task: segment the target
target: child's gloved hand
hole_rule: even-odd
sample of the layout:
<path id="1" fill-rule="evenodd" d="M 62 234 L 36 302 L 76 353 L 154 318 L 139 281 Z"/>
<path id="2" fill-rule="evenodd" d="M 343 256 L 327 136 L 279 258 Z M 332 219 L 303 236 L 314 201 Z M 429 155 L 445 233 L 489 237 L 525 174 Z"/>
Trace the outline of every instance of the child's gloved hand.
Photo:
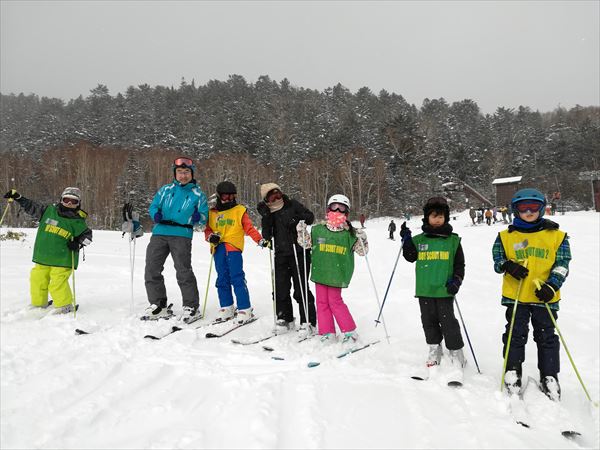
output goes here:
<path id="1" fill-rule="evenodd" d="M 447 292 L 453 296 L 457 294 L 462 283 L 461 279 L 457 277 L 452 277 L 446 284 Z"/>
<path id="2" fill-rule="evenodd" d="M 556 290 L 553 285 L 547 283 L 543 283 L 539 288 L 534 291 L 535 294 L 538 299 L 543 302 L 546 303 L 550 302 L 554 297 L 556 292 Z"/>
<path id="3" fill-rule="evenodd" d="M 412 238 L 411 230 L 406 226 L 406 222 L 403 222 L 400 229 L 400 233 L 401 239 L 403 242 Z"/>
<path id="4" fill-rule="evenodd" d="M 76 240 L 70 240 L 68 241 L 67 242 L 67 247 L 72 251 L 77 251 L 80 249 L 80 245 L 78 241 Z"/>
<path id="5" fill-rule="evenodd" d="M 530 271 L 525 267 L 519 264 L 509 260 L 503 264 L 502 269 L 507 273 L 515 278 L 515 279 L 520 280 L 526 278 Z"/>
<path id="6" fill-rule="evenodd" d="M 259 246 L 263 248 L 271 248 L 271 241 L 263 238 L 258 243 Z"/>
<path id="7" fill-rule="evenodd" d="M 156 214 L 155 212 L 153 219 L 155 223 L 159 223 L 163 220 L 163 216 L 161 212 L 157 212 Z"/>
<path id="8" fill-rule="evenodd" d="M 213 233 L 209 236 L 208 240 L 211 244 L 216 245 L 214 246 L 218 245 L 221 239 L 221 237 L 217 234 Z"/>
<path id="9" fill-rule="evenodd" d="M 17 200 L 22 197 L 21 196 L 15 189 L 11 189 L 6 194 L 2 197 L 10 200 Z"/>

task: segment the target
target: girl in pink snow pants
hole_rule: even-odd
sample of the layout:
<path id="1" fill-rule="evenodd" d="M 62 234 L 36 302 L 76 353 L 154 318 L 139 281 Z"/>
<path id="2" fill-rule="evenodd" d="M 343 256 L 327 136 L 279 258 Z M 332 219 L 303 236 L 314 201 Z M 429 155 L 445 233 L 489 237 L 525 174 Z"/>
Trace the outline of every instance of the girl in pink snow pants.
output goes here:
<path id="1" fill-rule="evenodd" d="M 297 225 L 298 237 L 298 243 L 305 248 L 312 248 L 312 269 L 311 280 L 316 284 L 316 301 L 318 330 L 323 343 L 335 340 L 335 321 L 343 334 L 343 344 L 353 344 L 359 339 L 356 330 L 356 325 L 350 312 L 341 295 L 341 290 L 349 285 L 354 269 L 354 253 L 364 256 L 368 251 L 368 245 L 366 233 L 361 229 L 355 229 L 348 220 L 350 209 L 349 199 L 343 195 L 334 195 L 328 200 L 326 222 L 313 226 L 309 235 L 305 223 L 301 222 Z"/>

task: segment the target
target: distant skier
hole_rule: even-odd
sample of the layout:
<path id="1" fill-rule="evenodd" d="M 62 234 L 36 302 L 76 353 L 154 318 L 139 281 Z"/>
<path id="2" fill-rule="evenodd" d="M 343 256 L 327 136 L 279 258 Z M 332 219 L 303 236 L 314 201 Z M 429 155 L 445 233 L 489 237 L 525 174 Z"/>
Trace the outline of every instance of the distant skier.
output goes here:
<path id="1" fill-rule="evenodd" d="M 15 200 L 25 212 L 39 222 L 33 253 L 33 260 L 35 264 L 30 275 L 30 284 L 31 306 L 35 308 L 48 308 L 48 292 L 52 297 L 55 315 L 73 311 L 73 296 L 68 281 L 72 271 L 72 266 L 76 270 L 78 265 L 80 249 L 90 244 L 92 240 L 92 231 L 86 224 L 87 213 L 81 209 L 81 190 L 76 187 L 68 187 L 63 190 L 59 202 L 48 205 L 42 204 L 21 196 L 16 190 L 12 189 L 5 194 L 4 198 Z"/>
<path id="2" fill-rule="evenodd" d="M 464 345 L 459 324 L 454 314 L 453 301 L 464 279 L 464 255 L 459 236 L 452 232 L 453 228 L 449 223 L 449 207 L 444 197 L 433 197 L 428 200 L 423 208 L 424 213 L 422 233 L 413 237 L 409 228 L 403 222 L 400 232 L 403 243 L 403 256 L 409 262 L 416 262 L 415 270 L 416 276 L 416 296 L 419 300 L 422 324 L 429 350 L 426 365 L 430 367 L 440 364 L 442 353 L 441 342 L 443 338 L 449 351 L 451 364 L 461 372 L 466 363 L 462 349 Z"/>
<path id="3" fill-rule="evenodd" d="M 472 221 L 472 224 L 475 225 L 476 225 L 476 219 L 477 215 L 474 207 L 470 207 L 469 211 L 469 215 Z"/>
<path id="4" fill-rule="evenodd" d="M 301 222 L 297 225 L 298 235 L 298 243 L 304 248 L 312 248 L 312 255 L 313 267 L 311 279 L 315 284 L 318 322 L 318 329 L 322 343 L 330 343 L 336 340 L 335 322 L 344 335 L 342 342 L 343 347 L 353 347 L 358 341 L 355 322 L 341 295 L 342 288 L 348 287 L 354 271 L 354 253 L 364 256 L 368 251 L 367 234 L 361 229 L 355 229 L 348 219 L 350 208 L 350 201 L 345 195 L 333 195 L 328 201 L 326 220 L 325 224 L 318 224 L 313 226 L 309 235 L 305 223 Z"/>
<path id="5" fill-rule="evenodd" d="M 522 365 L 525 359 L 525 346 L 528 337 L 530 320 L 533 327 L 534 340 L 537 345 L 538 365 L 542 390 L 553 400 L 559 400 L 561 391 L 558 379 L 560 368 L 560 343 L 552 320 L 545 304 L 549 305 L 552 315 L 556 320 L 561 296 L 559 290 L 568 275 L 571 252 L 567 234 L 559 229 L 559 225 L 543 217 L 546 204 L 543 194 L 537 190 L 528 188 L 517 191 L 512 198 L 511 207 L 515 217 L 513 225 L 498 234 L 492 249 L 495 272 L 504 274 L 502 288 L 502 305 L 507 306 L 505 316 L 507 321 L 502 340 L 504 344 L 503 355 L 505 354 L 510 325 L 514 311 L 515 316 L 506 369 L 505 380 L 509 392 L 516 392 L 521 385 Z"/>
<path id="6" fill-rule="evenodd" d="M 395 240 L 393 235 L 396 230 L 396 225 L 393 218 L 388 226 L 389 235 L 389 239 L 394 240 Z"/>
<path id="7" fill-rule="evenodd" d="M 491 225 L 493 214 L 489 207 L 488 209 L 487 207 L 484 214 L 486 223 L 489 227 Z"/>
<path id="8" fill-rule="evenodd" d="M 364 213 L 361 213 L 359 217 L 360 224 L 363 229 L 365 228 L 365 225 L 366 217 Z"/>

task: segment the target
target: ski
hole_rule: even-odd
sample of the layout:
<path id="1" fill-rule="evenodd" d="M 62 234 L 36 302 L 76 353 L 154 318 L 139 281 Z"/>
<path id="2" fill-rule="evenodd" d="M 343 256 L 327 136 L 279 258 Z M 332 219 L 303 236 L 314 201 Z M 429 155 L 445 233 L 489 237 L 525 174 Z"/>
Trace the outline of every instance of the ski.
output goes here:
<path id="1" fill-rule="evenodd" d="M 207 327 L 224 323 L 232 319 L 231 318 L 224 320 L 217 320 L 207 323 L 202 323 L 195 326 L 187 326 L 197 322 L 202 319 L 200 316 L 199 318 L 189 323 L 181 322 L 180 325 L 173 325 L 167 332 L 160 335 L 153 335 L 149 334 L 144 336 L 144 338 L 155 340 L 159 340 L 163 338 L 171 335 L 179 331 L 187 329 L 192 330 L 196 330 L 205 327 Z"/>
<path id="2" fill-rule="evenodd" d="M 253 345 L 270 339 L 278 335 L 274 333 L 272 333 L 272 334 L 250 340 L 242 341 L 243 340 L 232 339 L 231 342 L 235 344 L 244 345 Z"/>
<path id="3" fill-rule="evenodd" d="M 340 353 L 336 355 L 336 359 L 340 359 L 345 357 L 353 353 L 363 350 L 380 342 L 381 341 L 377 340 L 365 344 L 358 347 L 354 347 Z M 318 367 L 321 363 L 316 361 L 312 361 L 307 364 L 308 368 Z"/>
<path id="4" fill-rule="evenodd" d="M 528 379 L 528 383 L 534 384 L 539 390 L 543 395 L 546 400 L 551 402 L 551 404 L 556 410 L 558 414 L 554 415 L 561 421 L 565 423 L 559 427 L 562 436 L 568 439 L 575 439 L 576 437 L 581 436 L 581 433 L 575 430 L 570 420 L 569 419 L 568 414 L 560 402 L 560 398 L 555 400 L 551 398 L 543 391 L 542 387 L 531 375 Z"/>
<path id="5" fill-rule="evenodd" d="M 526 428 L 530 428 L 529 421 L 529 416 L 524 399 L 524 394 L 529 382 L 529 377 L 523 386 L 520 387 L 515 384 L 507 385 L 506 387 L 509 400 L 509 411 L 514 421 L 518 424 Z"/>
<path id="6" fill-rule="evenodd" d="M 220 333 L 207 333 L 205 337 L 208 339 L 213 338 L 220 338 L 236 330 L 257 320 L 257 317 L 254 317 L 245 322 L 240 324 L 236 324 L 228 329 Z"/>
<path id="7" fill-rule="evenodd" d="M 411 377 L 412 379 L 422 381 L 426 381 L 430 378 L 431 374 L 431 372 L 435 367 L 439 366 L 439 364 L 435 364 L 429 365 L 426 364 L 422 373 L 413 375 Z"/>

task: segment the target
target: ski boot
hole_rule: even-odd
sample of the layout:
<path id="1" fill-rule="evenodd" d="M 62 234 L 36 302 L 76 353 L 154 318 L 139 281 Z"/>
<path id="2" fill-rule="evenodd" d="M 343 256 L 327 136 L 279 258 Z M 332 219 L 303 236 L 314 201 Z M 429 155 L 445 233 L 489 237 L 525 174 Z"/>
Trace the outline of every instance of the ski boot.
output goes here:
<path id="1" fill-rule="evenodd" d="M 440 364 L 442 355 L 442 348 L 440 344 L 430 344 L 429 347 L 429 351 L 428 356 L 426 362 L 426 367 L 432 367 Z"/>
<path id="2" fill-rule="evenodd" d="M 150 304 L 146 309 L 143 316 L 139 318 L 142 320 L 150 320 L 167 319 L 173 316 L 172 304 L 168 305 L 164 305 Z"/>
<path id="3" fill-rule="evenodd" d="M 541 379 L 540 388 L 543 393 L 551 400 L 556 402 L 560 401 L 561 393 L 561 389 L 557 377 L 553 376 L 543 376 Z"/>
<path id="4" fill-rule="evenodd" d="M 504 385 L 509 395 L 520 395 L 521 391 L 522 383 L 521 374 L 519 371 L 512 369 L 514 370 L 506 370 L 504 378 Z"/>
<path id="5" fill-rule="evenodd" d="M 248 308 L 246 309 L 238 310 L 236 316 L 234 320 L 235 323 L 241 325 L 246 323 L 252 320 L 254 317 L 252 310 L 252 308 Z"/>

